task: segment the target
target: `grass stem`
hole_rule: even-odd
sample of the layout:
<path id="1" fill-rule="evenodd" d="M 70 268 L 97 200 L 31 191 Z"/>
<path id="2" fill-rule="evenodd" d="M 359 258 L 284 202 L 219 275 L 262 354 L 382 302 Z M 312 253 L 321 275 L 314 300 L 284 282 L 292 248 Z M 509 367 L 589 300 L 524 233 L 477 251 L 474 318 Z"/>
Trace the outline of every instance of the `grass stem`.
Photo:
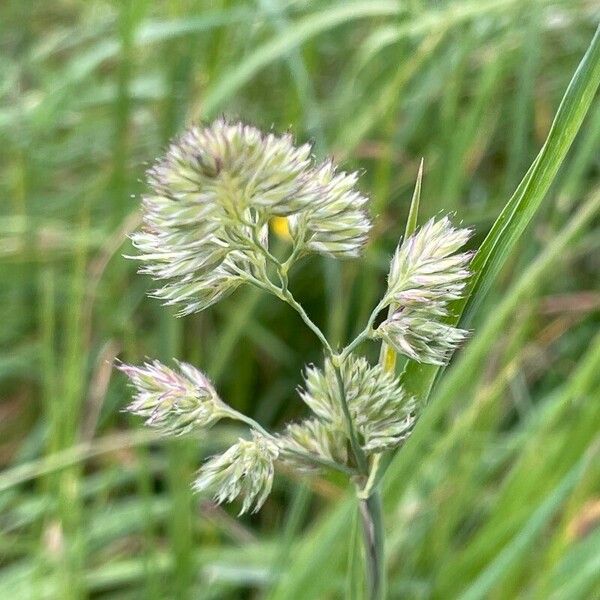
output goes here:
<path id="1" fill-rule="evenodd" d="M 359 505 L 365 549 L 368 600 L 384 600 L 386 584 L 384 552 L 384 534 L 382 504 L 379 490 L 375 489 L 369 497 L 359 500 Z"/>

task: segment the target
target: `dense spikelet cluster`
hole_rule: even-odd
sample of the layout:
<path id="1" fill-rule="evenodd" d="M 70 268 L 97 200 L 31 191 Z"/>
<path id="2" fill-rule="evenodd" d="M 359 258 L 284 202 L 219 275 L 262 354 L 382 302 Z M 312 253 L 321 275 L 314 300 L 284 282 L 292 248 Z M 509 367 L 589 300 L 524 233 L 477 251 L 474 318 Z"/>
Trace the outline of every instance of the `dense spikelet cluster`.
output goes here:
<path id="1" fill-rule="evenodd" d="M 400 445 L 411 433 L 417 417 L 415 400 L 407 397 L 392 375 L 384 372 L 380 366 L 371 367 L 380 373 L 365 373 L 364 377 L 381 374 L 387 381 L 387 392 L 382 384 L 375 386 L 366 382 L 362 392 L 361 403 L 356 403 L 360 408 L 354 410 L 353 415 L 356 427 L 363 440 L 362 447 L 367 453 L 382 452 Z M 378 388 L 375 395 L 369 400 L 369 388 Z M 393 387 L 395 392 L 391 393 Z"/>
<path id="2" fill-rule="evenodd" d="M 450 302 L 461 297 L 469 275 L 468 264 L 472 255 L 468 252 L 456 253 L 469 240 L 471 230 L 454 228 L 447 216 L 437 221 L 432 219 L 397 248 L 391 263 L 387 289 L 383 305 L 393 307 L 392 314 L 375 330 L 375 336 L 383 339 L 397 351 L 416 361 L 440 365 L 446 364 L 455 348 L 466 338 L 467 332 L 444 323 Z"/>
<path id="3" fill-rule="evenodd" d="M 210 459 L 203 465 L 193 487 L 198 492 L 213 491 L 216 503 L 231 502 L 239 497 L 244 498 L 240 514 L 246 513 L 252 508 L 252 512 L 258 511 L 264 503 L 270 492 L 272 487 L 274 473 L 274 461 L 278 458 L 279 450 L 276 444 L 271 440 L 257 432 L 253 432 L 251 440 L 241 439 L 225 452 Z"/>
<path id="4" fill-rule="evenodd" d="M 308 367 L 305 374 L 305 387 L 298 392 L 303 400 L 318 418 L 334 431 L 342 431 L 348 440 L 350 435 L 342 408 L 344 400 L 347 404 L 362 447 L 365 452 L 381 451 L 398 445 L 410 433 L 415 417 L 413 400 L 407 397 L 396 376 L 386 371 L 379 365 L 371 366 L 365 358 L 350 355 L 341 368 L 341 381 L 331 360 L 326 360 L 323 371 L 313 366 Z"/>
<path id="5" fill-rule="evenodd" d="M 329 423 L 316 418 L 310 418 L 297 423 L 292 423 L 287 426 L 283 435 L 278 437 L 279 445 L 286 454 L 282 456 L 287 462 L 291 462 L 301 469 L 314 469 L 315 465 L 302 456 L 314 457 L 320 460 L 327 460 L 337 464 L 347 464 L 347 445 L 346 438 L 342 431 Z"/>
<path id="6" fill-rule="evenodd" d="M 143 198 L 143 228 L 132 235 L 132 242 L 139 252 L 137 259 L 143 263 L 140 271 L 166 283 L 153 294 L 167 304 L 179 305 L 182 314 L 200 311 L 220 300 L 246 281 L 263 281 L 266 273 L 265 255 L 268 250 L 268 222 L 273 217 L 288 217 L 297 258 L 310 251 L 338 257 L 355 257 L 365 243 L 370 226 L 365 210 L 367 199 L 355 190 L 357 174 L 337 173 L 332 163 L 315 164 L 309 144 L 295 147 L 291 135 L 266 134 L 251 126 L 219 120 L 206 127 L 193 127 L 172 143 L 167 152 L 148 172 L 149 193 Z"/>
<path id="7" fill-rule="evenodd" d="M 133 400 L 126 409 L 134 414 L 145 418 L 146 425 L 160 429 L 165 434 L 182 435 L 195 428 L 208 428 L 220 419 L 232 415 L 231 409 L 221 401 L 211 383 L 205 375 L 191 365 L 182 362 L 178 363 L 180 374 L 158 361 L 151 361 L 140 367 L 125 364 L 121 364 L 117 367 L 129 377 L 131 385 L 135 391 Z"/>

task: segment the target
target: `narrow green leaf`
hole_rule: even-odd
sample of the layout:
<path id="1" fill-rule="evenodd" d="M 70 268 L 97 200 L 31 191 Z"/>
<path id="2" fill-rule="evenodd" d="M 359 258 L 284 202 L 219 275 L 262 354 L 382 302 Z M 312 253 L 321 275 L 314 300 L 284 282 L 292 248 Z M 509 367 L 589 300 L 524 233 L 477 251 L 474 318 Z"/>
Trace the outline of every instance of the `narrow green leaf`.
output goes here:
<path id="1" fill-rule="evenodd" d="M 545 144 L 511 198 L 507 203 L 474 258 L 471 266 L 473 273 L 465 298 L 454 305 L 452 322 L 467 326 L 473 314 L 492 285 L 500 270 L 544 199 L 585 117 L 600 84 L 600 26 L 577 69 L 562 100 Z M 412 394 L 422 398 L 428 398 L 439 368 L 412 362 L 408 365 L 405 375 L 405 385 Z"/>
<path id="2" fill-rule="evenodd" d="M 405 232 L 403 240 L 407 240 L 416 230 L 420 201 L 424 163 L 423 159 L 421 159 L 410 207 L 405 229 Z M 387 371 L 393 372 L 396 366 L 396 361 L 397 355 L 393 348 L 382 342 L 380 353 L 380 362 Z M 390 305 L 388 313 L 390 316 L 394 311 L 394 307 Z"/>
<path id="3" fill-rule="evenodd" d="M 422 157 L 420 163 L 415 186 L 412 198 L 406 225 L 404 237 L 405 240 L 411 236 L 416 230 L 419 210 L 423 175 L 424 161 Z"/>
<path id="4" fill-rule="evenodd" d="M 539 207 L 550 187 L 586 115 L 600 84 L 600 25 L 589 47 L 578 67 L 561 102 L 547 139 L 538 156 L 514 194 L 508 202 L 475 256 L 472 265 L 474 276 L 471 281 L 469 295 L 461 322 L 466 323 L 492 285 L 508 256 Z"/>

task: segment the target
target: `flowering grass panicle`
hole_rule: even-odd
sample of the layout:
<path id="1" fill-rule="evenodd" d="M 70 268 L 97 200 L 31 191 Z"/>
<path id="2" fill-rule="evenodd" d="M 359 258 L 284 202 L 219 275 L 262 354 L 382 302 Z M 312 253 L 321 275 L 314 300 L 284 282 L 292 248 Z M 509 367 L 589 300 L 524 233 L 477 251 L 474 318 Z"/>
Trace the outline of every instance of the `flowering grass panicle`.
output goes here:
<path id="1" fill-rule="evenodd" d="M 290 135 L 266 134 L 253 127 L 220 119 L 207 127 L 193 127 L 177 140 L 148 173 L 150 193 L 143 198 L 143 228 L 131 236 L 144 272 L 164 283 L 153 294 L 167 304 L 177 305 L 182 315 L 204 310 L 247 282 L 290 304 L 321 343 L 325 356 L 323 367 L 308 365 L 299 394 L 313 416 L 287 426 L 282 433 L 271 433 L 256 421 L 223 403 L 207 377 L 190 365 L 178 362 L 179 373 L 154 360 L 139 367 L 121 364 L 120 369 L 129 376 L 136 395 L 127 409 L 146 419 L 146 424 L 171 434 L 202 432 L 223 417 L 234 419 L 248 428 L 247 434 L 228 449 L 204 462 L 192 487 L 198 492 L 211 494 L 217 503 L 241 500 L 241 513 L 259 510 L 271 492 L 276 465 L 282 461 L 304 471 L 327 468 L 346 474 L 357 487 L 372 598 L 381 598 L 381 515 L 376 503 L 383 455 L 400 446 L 412 431 L 422 402 L 405 391 L 402 376 L 355 353 L 360 344 L 369 340 L 383 340 L 410 360 L 444 365 L 467 333 L 446 323 L 452 301 L 460 298 L 468 280 L 470 253 L 457 251 L 469 240 L 470 230 L 454 228 L 447 217 L 430 221 L 399 245 L 391 262 L 387 290 L 371 314 L 363 331 L 343 349 L 336 351 L 291 292 L 288 279 L 290 267 L 307 254 L 316 253 L 337 259 L 358 257 L 372 227 L 367 213 L 368 199 L 357 188 L 358 174 L 339 171 L 331 161 L 317 163 L 308 144 L 296 147 Z M 292 243 L 285 256 L 279 256 L 280 249 L 269 246 L 269 223 L 284 220 Z M 378 314 L 387 307 L 389 316 L 375 328 Z"/>

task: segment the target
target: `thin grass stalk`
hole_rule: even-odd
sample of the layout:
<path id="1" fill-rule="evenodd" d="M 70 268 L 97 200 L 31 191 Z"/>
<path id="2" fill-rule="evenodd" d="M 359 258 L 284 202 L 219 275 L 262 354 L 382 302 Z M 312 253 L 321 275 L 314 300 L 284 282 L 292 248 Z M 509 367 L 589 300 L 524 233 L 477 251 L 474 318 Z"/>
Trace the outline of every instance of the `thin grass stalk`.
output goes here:
<path id="1" fill-rule="evenodd" d="M 381 600 L 386 597 L 385 545 L 384 547 L 385 536 L 381 495 L 377 487 L 367 498 L 358 500 L 365 548 L 366 565 L 365 566 L 368 594 L 369 600 Z"/>
<path id="2" fill-rule="evenodd" d="M 369 598 L 375 600 L 385 598 L 386 590 L 385 543 L 385 533 L 381 495 L 379 487 L 381 480 L 379 476 L 382 455 L 378 455 L 372 463 L 368 481 L 363 492 L 363 498 L 359 498 L 359 506 L 365 550 L 365 568 Z M 407 221 L 405 233 L 405 239 L 411 236 L 416 229 L 420 199 L 423 171 L 423 161 L 421 161 Z M 382 342 L 380 354 L 380 363 L 386 371 L 394 371 L 396 367 L 396 351 Z M 394 310 L 390 307 L 390 313 Z"/>

